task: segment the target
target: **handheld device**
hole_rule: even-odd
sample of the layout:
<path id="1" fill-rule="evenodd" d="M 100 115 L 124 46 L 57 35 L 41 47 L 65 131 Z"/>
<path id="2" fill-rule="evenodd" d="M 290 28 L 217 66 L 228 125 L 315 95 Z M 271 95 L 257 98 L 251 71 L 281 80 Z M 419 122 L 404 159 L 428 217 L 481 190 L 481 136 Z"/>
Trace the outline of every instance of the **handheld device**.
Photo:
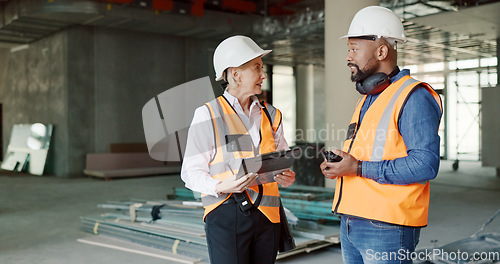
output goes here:
<path id="1" fill-rule="evenodd" d="M 253 205 L 250 201 L 248 196 L 244 193 L 234 193 L 233 196 L 242 211 L 244 212 L 250 209 Z"/>
<path id="2" fill-rule="evenodd" d="M 238 179 L 251 172 L 258 173 L 258 178 L 252 181 L 249 186 L 254 186 L 267 183 L 274 182 L 274 176 L 278 174 L 291 168 L 295 160 L 295 158 L 299 156 L 301 150 L 298 148 L 294 148 L 289 150 L 285 150 L 262 154 L 254 157 L 242 159 L 242 162 L 239 169 L 236 179 Z"/>
<path id="3" fill-rule="evenodd" d="M 325 159 L 329 162 L 340 162 L 342 159 L 342 157 L 336 154 L 331 151 L 327 151 L 323 150 L 321 152 Z M 329 168 L 330 167 L 326 167 L 325 170 L 328 170 Z"/>

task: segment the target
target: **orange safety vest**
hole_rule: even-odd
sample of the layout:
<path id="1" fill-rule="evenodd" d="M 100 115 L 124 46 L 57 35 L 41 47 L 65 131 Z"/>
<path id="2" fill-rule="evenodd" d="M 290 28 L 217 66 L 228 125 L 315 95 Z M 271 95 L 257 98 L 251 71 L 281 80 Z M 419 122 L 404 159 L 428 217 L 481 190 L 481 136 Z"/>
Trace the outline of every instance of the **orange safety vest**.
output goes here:
<path id="1" fill-rule="evenodd" d="M 281 122 L 281 112 L 272 106 L 263 103 L 264 108 L 261 108 L 261 123 L 260 130 L 261 140 L 257 149 L 252 142 L 251 149 L 244 149 L 228 151 L 227 135 L 245 136 L 250 137 L 249 132 L 236 112 L 224 96 L 221 96 L 207 103 L 205 105 L 209 110 L 211 115 L 213 124 L 216 149 L 215 155 L 209 164 L 209 171 L 212 178 L 222 181 L 227 178 L 237 173 L 242 159 L 260 154 L 272 152 L 276 150 L 276 144 L 274 135 Z M 277 182 L 262 184 L 262 197 L 258 209 L 273 223 L 280 223 L 280 218 L 279 209 L 280 203 L 279 192 Z M 222 195 L 218 197 L 202 194 L 202 202 L 205 209 L 204 217 L 230 197 L 231 194 Z M 256 200 L 259 195 L 259 186 L 253 186 L 246 190 L 246 191 L 252 203 Z"/>
<path id="2" fill-rule="evenodd" d="M 373 180 L 362 177 L 344 176 L 337 179 L 334 199 L 332 209 L 334 213 L 346 214 L 363 218 L 401 225 L 418 227 L 427 225 L 429 198 L 429 182 L 405 185 L 381 184 Z M 359 101 L 351 121 L 350 130 L 355 129 L 347 136 L 352 135 L 344 143 L 343 150 L 349 153 L 359 160 L 368 161 L 394 160 L 394 159 L 408 156 L 406 146 L 398 129 L 398 122 L 401 111 L 409 95 L 418 85 L 422 85 L 431 93 L 442 109 L 440 96 L 427 84 L 417 81 L 409 76 L 404 76 L 386 88 L 377 98 L 365 113 L 361 125 L 359 125 L 360 112 L 367 96 L 362 97 Z"/>

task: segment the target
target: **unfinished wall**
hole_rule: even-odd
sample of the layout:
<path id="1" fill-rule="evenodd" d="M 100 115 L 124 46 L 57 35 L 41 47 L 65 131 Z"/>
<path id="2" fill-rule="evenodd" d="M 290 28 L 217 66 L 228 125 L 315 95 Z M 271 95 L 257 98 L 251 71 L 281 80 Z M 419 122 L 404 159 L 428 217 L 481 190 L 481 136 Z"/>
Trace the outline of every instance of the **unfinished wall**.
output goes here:
<path id="1" fill-rule="evenodd" d="M 167 89 L 191 80 L 212 74 L 211 57 L 214 43 L 186 38 L 93 27 L 76 26 L 55 34 L 31 44 L 27 49 L 11 53 L 9 49 L 0 49 L 0 59 L 3 63 L 0 67 L 0 101 L 3 105 L 3 154 L 6 149 L 13 124 L 38 122 L 55 124 L 50 156 L 45 173 L 64 177 L 82 175 L 85 163 L 85 154 L 93 152 L 108 152 L 110 143 L 144 142 L 141 111 L 144 104 L 155 95 Z"/>
<path id="2" fill-rule="evenodd" d="M 85 165 L 85 157 L 87 153 L 95 151 L 91 142 L 94 142 L 95 112 L 95 71 L 94 27 L 78 27 L 69 28 L 65 33 L 67 34 L 66 49 L 67 50 L 65 64 L 66 73 L 67 105 L 67 130 L 68 142 L 64 153 L 67 157 L 66 169 L 58 171 L 57 175 L 80 175 Z M 62 155 L 54 155 L 58 158 Z"/>
<path id="3" fill-rule="evenodd" d="M 109 152 L 109 143 L 130 142 L 144 142 L 141 113 L 143 105 L 158 93 L 184 82 L 186 65 L 184 58 L 185 50 L 183 38 L 172 37 L 142 33 L 132 33 L 125 31 L 102 29 L 96 29 L 95 44 L 95 67 L 96 75 L 95 84 L 96 88 L 95 95 L 95 139 L 94 148 L 96 152 Z"/>
<path id="4" fill-rule="evenodd" d="M 67 126 L 68 122 L 66 97 L 68 92 L 66 88 L 66 37 L 66 33 L 58 33 L 48 38 L 30 44 L 28 48 L 13 52 L 8 49 L 0 49 L 0 68 L 0 102 L 3 108 L 3 149 L 1 153 L 5 153 L 11 135 L 12 125 L 22 123 L 33 123 L 38 122 L 55 124 L 47 168 L 52 173 L 57 174 L 67 169 L 67 152 L 66 148 L 68 141 Z M 54 160 L 54 156 L 59 157 Z"/>

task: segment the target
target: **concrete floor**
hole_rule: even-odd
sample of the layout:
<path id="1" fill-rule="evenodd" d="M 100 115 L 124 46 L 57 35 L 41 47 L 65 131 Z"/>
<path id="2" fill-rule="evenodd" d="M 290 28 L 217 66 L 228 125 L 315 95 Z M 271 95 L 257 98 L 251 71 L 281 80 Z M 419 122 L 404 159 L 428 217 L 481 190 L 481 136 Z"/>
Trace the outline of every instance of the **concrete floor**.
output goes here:
<path id="1" fill-rule="evenodd" d="M 0 174 L 0 263 L 13 264 L 35 263 L 42 264 L 60 264 L 141 263 L 155 264 L 176 263 L 149 257 L 80 243 L 75 240 L 90 235 L 80 230 L 80 216 L 96 214 L 100 212 L 96 205 L 109 200 L 150 199 L 164 199 L 167 194 L 172 192 L 173 187 L 184 186 L 177 175 L 105 181 L 85 177 L 68 179 L 45 176 L 41 177 L 21 174 L 13 174 L 5 171 Z M 500 208 L 500 178 L 496 176 L 494 168 L 484 168 L 477 162 L 461 162 L 458 172 L 451 171 L 451 162 L 443 160 L 438 177 L 431 185 L 431 199 L 429 225 L 422 231 L 419 248 L 431 247 L 435 244 L 442 245 L 471 235 L 493 214 Z M 279 261 L 279 263 L 342 263 L 339 247 L 334 246 L 307 254 L 302 254 Z M 500 216 L 486 228 L 486 232 L 500 232 Z"/>

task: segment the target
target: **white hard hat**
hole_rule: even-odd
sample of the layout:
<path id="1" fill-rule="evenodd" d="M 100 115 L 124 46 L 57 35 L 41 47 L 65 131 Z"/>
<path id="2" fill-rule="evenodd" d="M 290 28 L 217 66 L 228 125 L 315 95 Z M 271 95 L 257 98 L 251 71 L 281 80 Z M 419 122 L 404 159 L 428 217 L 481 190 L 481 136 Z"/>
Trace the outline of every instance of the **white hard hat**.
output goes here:
<path id="1" fill-rule="evenodd" d="M 238 67 L 258 57 L 264 56 L 273 50 L 264 50 L 259 47 L 251 38 L 245 36 L 237 35 L 228 38 L 221 42 L 217 47 L 215 51 L 213 60 L 216 76 L 216 81 L 222 80 L 223 74 L 226 69 L 230 67 Z"/>
<path id="2" fill-rule="evenodd" d="M 400 18 L 389 9 L 381 6 L 368 6 L 358 11 L 352 21 L 347 35 L 341 37 L 341 39 L 353 37 L 372 36 L 382 37 L 392 39 L 401 42 L 407 41 L 404 32 L 404 28 Z"/>

